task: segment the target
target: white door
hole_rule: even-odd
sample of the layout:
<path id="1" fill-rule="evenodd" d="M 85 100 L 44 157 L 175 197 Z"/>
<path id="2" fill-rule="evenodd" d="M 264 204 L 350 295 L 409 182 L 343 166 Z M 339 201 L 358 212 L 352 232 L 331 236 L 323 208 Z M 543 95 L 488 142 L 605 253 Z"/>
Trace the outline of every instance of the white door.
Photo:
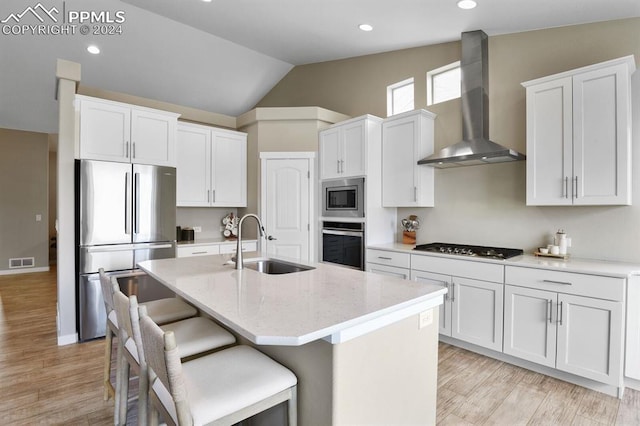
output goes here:
<path id="1" fill-rule="evenodd" d="M 457 277 L 453 277 L 451 288 L 452 314 L 452 337 L 497 351 L 502 352 L 503 310 L 503 284 L 494 283 Z"/>
<path id="2" fill-rule="evenodd" d="M 504 300 L 504 353 L 533 362 L 555 368 L 556 362 L 556 323 L 553 313 L 557 298 L 557 293 L 535 289 L 506 285 Z"/>
<path id="3" fill-rule="evenodd" d="M 574 106 L 573 111 L 574 146 L 574 204 L 592 205 L 597 204 L 630 204 L 628 170 L 630 166 L 628 144 L 628 137 L 630 124 L 624 112 L 628 110 L 627 65 L 621 64 L 617 66 L 579 74 L 573 77 Z"/>
<path id="4" fill-rule="evenodd" d="M 558 299 L 558 326 L 556 367 L 561 370 L 619 387 L 622 379 L 622 356 L 619 351 L 622 346 L 622 328 L 617 324 L 622 324 L 622 302 L 617 302 L 571 295 L 559 294 Z"/>
<path id="5" fill-rule="evenodd" d="M 526 99 L 527 107 L 527 205 L 571 205 L 573 201 L 572 185 L 574 181 L 572 143 L 573 139 L 572 116 L 572 79 L 568 77 L 528 87 Z"/>
<path id="6" fill-rule="evenodd" d="M 311 176 L 312 165 L 312 158 L 263 158 L 262 165 L 262 217 L 266 232 L 266 253 L 270 256 L 280 256 L 304 262 L 312 261 L 311 235 L 313 188 Z"/>

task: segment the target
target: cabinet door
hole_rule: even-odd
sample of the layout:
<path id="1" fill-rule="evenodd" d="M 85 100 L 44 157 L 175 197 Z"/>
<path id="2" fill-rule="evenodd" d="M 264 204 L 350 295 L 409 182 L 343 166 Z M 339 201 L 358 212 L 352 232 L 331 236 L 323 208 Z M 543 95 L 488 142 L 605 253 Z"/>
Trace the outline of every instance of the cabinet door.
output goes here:
<path id="1" fill-rule="evenodd" d="M 622 382 L 622 331 L 623 327 L 622 316 L 623 307 L 621 302 L 616 302 L 570 295 L 558 294 L 557 314 L 558 318 L 557 355 L 556 367 L 561 370 L 615 386 L 620 386 Z"/>
<path id="2" fill-rule="evenodd" d="M 557 298 L 557 293 L 548 291 L 506 285 L 504 299 L 504 353 L 533 362 L 555 368 L 556 354 L 556 323 L 553 313 Z"/>
<path id="3" fill-rule="evenodd" d="M 80 110 L 80 158 L 130 163 L 130 108 L 121 105 L 104 102 L 96 102 L 82 99 Z"/>
<path id="4" fill-rule="evenodd" d="M 502 351 L 503 309 L 503 284 L 475 280 L 457 277 L 453 277 L 451 288 L 452 314 L 452 337 L 497 351 Z"/>
<path id="5" fill-rule="evenodd" d="M 434 203 L 434 172 L 433 167 L 416 165 L 419 160 L 433 153 L 433 117 L 426 115 L 427 111 L 419 110 L 399 118 L 394 118 L 383 122 L 382 129 L 382 201 L 383 207 L 432 207 Z"/>
<path id="6" fill-rule="evenodd" d="M 220 244 L 213 244 L 211 245 L 202 245 L 194 246 L 190 245 L 178 246 L 176 252 L 176 257 L 189 257 L 196 256 L 215 255 L 220 254 Z"/>
<path id="7" fill-rule="evenodd" d="M 366 174 L 366 122 L 364 120 L 346 125 L 341 129 L 342 135 L 342 143 L 341 176 L 346 177 L 361 176 Z"/>
<path id="8" fill-rule="evenodd" d="M 526 88 L 527 128 L 527 205 L 572 205 L 573 172 L 572 165 L 572 142 L 573 138 L 572 125 L 572 88 L 571 77 L 567 77 Z"/>
<path id="9" fill-rule="evenodd" d="M 451 321 L 451 299 L 450 295 L 451 281 L 451 277 L 446 275 L 413 270 L 411 272 L 411 280 L 418 282 L 433 284 L 442 286 L 448 289 L 448 293 L 444 295 L 444 303 L 440 306 L 439 313 L 440 316 L 439 321 L 439 333 L 450 337 L 452 332 Z"/>
<path id="10" fill-rule="evenodd" d="M 131 154 L 132 162 L 143 164 L 148 164 L 166 166 L 176 166 L 175 151 L 177 118 L 174 116 L 146 110 L 131 109 Z"/>
<path id="11" fill-rule="evenodd" d="M 176 197 L 178 206 L 210 206 L 210 189 L 211 135 L 209 127 L 178 125 L 176 163 L 177 171 L 176 182 L 177 188 Z"/>
<path id="12" fill-rule="evenodd" d="M 211 174 L 211 205 L 222 207 L 245 207 L 247 203 L 246 189 L 247 185 L 247 168 L 246 134 L 234 132 L 223 132 L 212 129 L 212 136 L 211 161 L 212 165 Z"/>
<path id="13" fill-rule="evenodd" d="M 340 176 L 341 164 L 341 156 L 340 127 L 325 130 L 320 132 L 319 141 L 320 160 L 321 166 L 321 179 L 335 178 Z"/>
<path id="14" fill-rule="evenodd" d="M 578 74 L 573 77 L 574 177 L 574 204 L 588 205 L 609 204 L 631 204 L 630 178 L 630 132 L 631 124 L 629 118 L 629 78 L 626 64 L 620 65 Z"/>

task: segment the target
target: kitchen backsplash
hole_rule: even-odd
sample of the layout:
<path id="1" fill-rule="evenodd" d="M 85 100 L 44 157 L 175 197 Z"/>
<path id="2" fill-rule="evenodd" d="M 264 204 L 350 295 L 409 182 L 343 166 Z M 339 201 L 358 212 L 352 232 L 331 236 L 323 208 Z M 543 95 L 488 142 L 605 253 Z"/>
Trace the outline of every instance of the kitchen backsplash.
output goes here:
<path id="1" fill-rule="evenodd" d="M 231 212 L 237 215 L 237 208 L 211 208 L 205 207 L 201 208 L 193 207 L 177 207 L 176 222 L 177 226 L 186 227 L 201 227 L 201 232 L 195 233 L 195 239 L 214 238 L 223 237 L 220 227 L 223 227 L 222 219 Z"/>

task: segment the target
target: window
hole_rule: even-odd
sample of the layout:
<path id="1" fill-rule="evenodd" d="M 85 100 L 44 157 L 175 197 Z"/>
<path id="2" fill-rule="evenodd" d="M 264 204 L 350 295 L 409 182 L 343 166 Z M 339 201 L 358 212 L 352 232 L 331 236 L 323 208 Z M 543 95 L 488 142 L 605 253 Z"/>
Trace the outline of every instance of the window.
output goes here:
<path id="1" fill-rule="evenodd" d="M 460 63 L 459 61 L 426 73 L 427 75 L 427 105 L 431 105 L 460 97 L 461 93 L 461 82 Z"/>
<path id="2" fill-rule="evenodd" d="M 404 112 L 414 110 L 414 83 L 413 78 L 409 78 L 409 79 L 393 84 L 387 87 L 387 115 L 390 116 Z"/>

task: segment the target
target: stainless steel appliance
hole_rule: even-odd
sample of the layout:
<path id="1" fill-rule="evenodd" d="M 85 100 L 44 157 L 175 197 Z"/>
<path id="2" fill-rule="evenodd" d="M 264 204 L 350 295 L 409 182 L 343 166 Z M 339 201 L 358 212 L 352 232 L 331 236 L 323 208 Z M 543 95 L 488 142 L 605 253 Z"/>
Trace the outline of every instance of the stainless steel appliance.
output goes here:
<path id="1" fill-rule="evenodd" d="M 417 164 L 424 164 L 438 168 L 444 168 L 513 161 L 525 160 L 526 156 L 510 148 L 501 145 L 489 139 L 489 75 L 488 52 L 488 37 L 482 30 L 461 33 L 461 95 L 463 126 L 462 128 L 463 140 L 445 148 L 424 159 L 420 160 Z"/>
<path id="2" fill-rule="evenodd" d="M 322 182 L 322 216 L 327 217 L 365 217 L 364 200 L 364 178 L 347 178 L 349 179 L 326 180 Z"/>
<path id="3" fill-rule="evenodd" d="M 475 257 L 480 257 L 503 260 L 523 254 L 523 250 L 519 249 L 491 247 L 443 243 L 436 242 L 427 244 L 417 245 L 414 250 L 457 255 Z"/>
<path id="4" fill-rule="evenodd" d="M 324 221 L 322 231 L 322 261 L 329 262 L 361 270 L 364 270 L 365 261 L 364 256 L 365 251 L 364 246 L 364 223 Z"/>
<path id="5" fill-rule="evenodd" d="M 81 341 L 103 336 L 106 319 L 97 270 L 101 268 L 120 277 L 121 288 L 127 293 L 138 294 L 142 302 L 172 294 L 164 286 L 137 270 L 136 265 L 139 261 L 175 257 L 176 221 L 176 168 L 87 160 L 76 160 L 76 199 L 77 281 L 78 333 Z"/>

